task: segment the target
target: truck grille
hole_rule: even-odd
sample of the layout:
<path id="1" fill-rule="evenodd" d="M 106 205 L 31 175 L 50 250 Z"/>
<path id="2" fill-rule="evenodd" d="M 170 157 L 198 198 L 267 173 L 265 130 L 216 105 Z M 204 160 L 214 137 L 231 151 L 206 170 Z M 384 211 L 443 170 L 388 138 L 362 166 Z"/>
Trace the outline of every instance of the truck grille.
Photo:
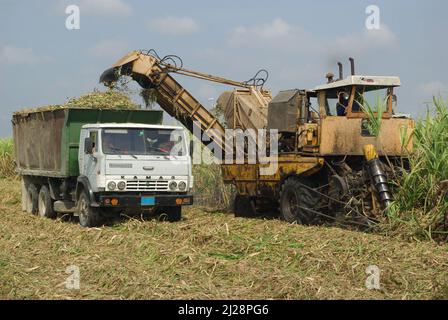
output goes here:
<path id="1" fill-rule="evenodd" d="M 162 180 L 129 180 L 127 181 L 126 182 L 126 190 L 129 191 L 168 191 L 168 181 Z"/>

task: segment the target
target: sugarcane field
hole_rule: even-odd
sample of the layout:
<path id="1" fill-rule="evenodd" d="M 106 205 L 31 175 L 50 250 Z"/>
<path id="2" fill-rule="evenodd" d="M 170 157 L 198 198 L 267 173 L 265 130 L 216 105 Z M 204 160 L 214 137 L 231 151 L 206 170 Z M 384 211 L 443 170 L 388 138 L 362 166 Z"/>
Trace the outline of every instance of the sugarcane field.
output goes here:
<path id="1" fill-rule="evenodd" d="M 151 1 L 103 0 L 48 0 L 36 2 L 0 0 L 0 94 L 3 110 L 0 120 L 0 300 L 135 300 L 166 301 L 170 318 L 271 318 L 308 300 L 448 300 L 448 95 L 446 42 L 436 38 L 439 30 L 448 30 L 447 1 L 331 1 L 301 1 L 185 2 L 174 0 L 169 6 Z M 417 21 L 408 17 L 419 14 Z"/>

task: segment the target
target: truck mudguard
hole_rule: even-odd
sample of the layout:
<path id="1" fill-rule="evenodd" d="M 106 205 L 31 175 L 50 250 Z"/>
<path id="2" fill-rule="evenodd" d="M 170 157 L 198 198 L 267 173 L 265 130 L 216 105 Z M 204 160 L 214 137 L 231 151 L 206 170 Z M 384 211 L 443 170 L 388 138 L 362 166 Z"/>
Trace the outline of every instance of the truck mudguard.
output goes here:
<path id="1" fill-rule="evenodd" d="M 77 178 L 76 195 L 76 200 L 78 199 L 79 195 L 82 190 L 86 190 L 89 196 L 89 198 L 91 206 L 95 207 L 99 207 L 99 204 L 97 203 L 88 178 L 85 176 L 80 176 Z"/>

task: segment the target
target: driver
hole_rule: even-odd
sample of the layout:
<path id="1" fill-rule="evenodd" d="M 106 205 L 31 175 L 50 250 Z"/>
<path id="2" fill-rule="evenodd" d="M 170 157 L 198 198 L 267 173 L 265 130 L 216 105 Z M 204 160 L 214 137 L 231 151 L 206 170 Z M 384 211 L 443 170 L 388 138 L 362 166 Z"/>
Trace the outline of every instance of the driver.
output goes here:
<path id="1" fill-rule="evenodd" d="M 348 107 L 349 101 L 349 96 L 347 92 L 340 92 L 338 95 L 338 101 L 336 105 L 337 116 L 344 116 L 346 113 L 346 108 Z"/>
<path id="2" fill-rule="evenodd" d="M 112 136 L 108 134 L 104 135 L 103 136 L 103 152 L 106 153 L 114 153 L 117 151 L 117 147 L 114 144 Z"/>
<path id="3" fill-rule="evenodd" d="M 157 147 L 159 150 L 165 153 L 170 153 L 173 146 L 172 140 L 171 142 L 169 135 L 168 137 L 163 139 L 159 139 Z"/>

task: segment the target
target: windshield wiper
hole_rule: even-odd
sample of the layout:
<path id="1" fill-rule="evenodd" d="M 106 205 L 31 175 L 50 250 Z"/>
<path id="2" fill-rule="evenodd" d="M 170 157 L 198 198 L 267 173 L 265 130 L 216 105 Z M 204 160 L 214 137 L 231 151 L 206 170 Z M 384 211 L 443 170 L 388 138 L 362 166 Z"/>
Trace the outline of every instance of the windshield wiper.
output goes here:
<path id="1" fill-rule="evenodd" d="M 114 147 L 109 146 L 109 147 L 106 148 L 108 149 L 115 152 L 121 152 L 121 149 Z"/>
<path id="2" fill-rule="evenodd" d="M 128 152 L 120 149 L 121 148 L 113 147 L 107 147 L 111 150 L 114 151 L 114 154 L 119 155 L 129 155 L 133 157 L 134 159 L 138 159 L 139 158 L 135 155 L 130 153 L 126 153 L 124 152 Z"/>

